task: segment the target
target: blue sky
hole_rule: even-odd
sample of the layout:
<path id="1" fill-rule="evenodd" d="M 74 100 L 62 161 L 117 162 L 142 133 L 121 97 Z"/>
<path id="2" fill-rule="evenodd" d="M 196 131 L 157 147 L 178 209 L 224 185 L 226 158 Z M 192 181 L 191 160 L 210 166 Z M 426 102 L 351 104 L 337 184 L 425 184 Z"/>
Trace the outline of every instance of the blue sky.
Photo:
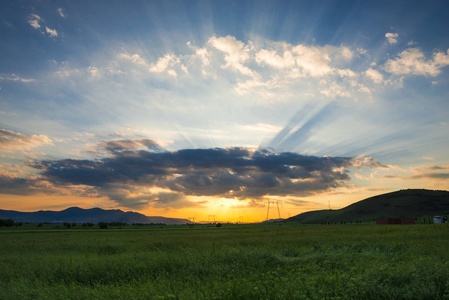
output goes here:
<path id="1" fill-rule="evenodd" d="M 24 1 L 2 1 L 0 28 L 0 188 L 2 208 L 27 210 L 63 208 L 73 206 L 133 209 L 147 214 L 183 217 L 216 214 L 227 220 L 236 220 L 243 216 L 250 220 L 263 219 L 267 200 L 281 200 L 286 214 L 327 207 L 330 201 L 338 208 L 369 196 L 402 188 L 446 189 L 449 176 L 449 83 L 449 22 L 445 16 L 449 4 L 442 1 L 234 1 Z"/>

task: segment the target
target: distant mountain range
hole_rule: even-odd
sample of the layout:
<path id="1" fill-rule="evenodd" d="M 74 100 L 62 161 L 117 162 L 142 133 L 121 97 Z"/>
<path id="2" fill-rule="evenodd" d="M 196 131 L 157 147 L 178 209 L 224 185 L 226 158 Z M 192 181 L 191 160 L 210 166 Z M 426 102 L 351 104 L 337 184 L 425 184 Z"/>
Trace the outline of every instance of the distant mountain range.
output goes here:
<path id="1" fill-rule="evenodd" d="M 352 204 L 344 208 L 336 210 L 323 210 L 306 212 L 287 219 L 287 221 L 295 221 L 306 224 L 318 224 L 323 222 L 360 221 L 374 220 L 380 218 L 418 217 L 440 215 L 449 215 L 449 191 L 439 191 L 420 189 L 409 189 L 378 195 Z"/>
<path id="2" fill-rule="evenodd" d="M 130 224 L 137 223 L 148 224 L 152 223 L 157 224 L 162 224 L 173 225 L 190 223 L 190 221 L 186 219 L 167 218 L 156 216 L 148 216 L 135 212 L 125 212 L 121 210 L 106 210 L 98 208 L 84 209 L 77 207 L 73 207 L 60 211 L 49 211 L 23 212 L 8 210 L 0 210 L 0 219 L 12 219 L 17 222 L 44 222 L 61 223 L 65 222 L 72 223 L 77 223 L 120 222 Z"/>

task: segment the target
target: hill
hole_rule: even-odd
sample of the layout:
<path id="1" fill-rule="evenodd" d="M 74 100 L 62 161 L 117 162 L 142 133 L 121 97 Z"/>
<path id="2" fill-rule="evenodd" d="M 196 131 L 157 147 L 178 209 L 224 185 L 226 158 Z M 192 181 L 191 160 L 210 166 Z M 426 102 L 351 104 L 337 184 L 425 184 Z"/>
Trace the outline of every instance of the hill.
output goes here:
<path id="1" fill-rule="evenodd" d="M 189 220 L 183 219 L 168 218 L 156 216 L 147 216 L 133 211 L 126 212 L 119 210 L 104 210 L 99 208 L 85 209 L 77 207 L 72 207 L 61 211 L 47 211 L 27 212 L 23 212 L 8 210 L 0 210 L 0 219 L 12 219 L 17 222 L 44 222 L 61 223 L 65 222 L 72 223 L 85 223 L 89 222 L 93 223 L 104 222 L 121 222 L 129 224 L 138 223 L 148 224 L 151 223 L 158 223 L 170 225 L 179 224 L 184 224 L 189 223 Z"/>
<path id="2" fill-rule="evenodd" d="M 287 221 L 295 221 L 307 224 L 315 224 L 323 222 L 360 221 L 374 220 L 380 218 L 418 217 L 431 216 L 440 214 L 444 215 L 449 214 L 449 191 L 439 191 L 420 189 L 408 189 L 379 195 L 354 203 L 344 208 L 336 210 L 323 210 L 306 212 L 287 219 Z"/>

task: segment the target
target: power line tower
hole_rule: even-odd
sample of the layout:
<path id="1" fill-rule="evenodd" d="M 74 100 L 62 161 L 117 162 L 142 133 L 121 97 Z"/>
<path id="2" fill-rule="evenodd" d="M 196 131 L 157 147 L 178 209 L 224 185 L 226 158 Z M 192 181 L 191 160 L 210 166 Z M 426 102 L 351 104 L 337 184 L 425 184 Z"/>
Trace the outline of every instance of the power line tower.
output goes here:
<path id="1" fill-rule="evenodd" d="M 208 215 L 208 222 L 211 223 L 215 223 L 215 215 Z"/>
<path id="2" fill-rule="evenodd" d="M 269 220 L 269 216 L 270 204 L 276 204 L 278 213 L 278 217 L 279 219 L 281 218 L 279 204 L 279 200 L 268 200 L 267 203 L 267 215 L 266 219 L 267 221 Z"/>
<path id="3" fill-rule="evenodd" d="M 195 222 L 196 217 L 188 217 L 188 220 L 192 222 L 192 223 L 196 223 Z"/>

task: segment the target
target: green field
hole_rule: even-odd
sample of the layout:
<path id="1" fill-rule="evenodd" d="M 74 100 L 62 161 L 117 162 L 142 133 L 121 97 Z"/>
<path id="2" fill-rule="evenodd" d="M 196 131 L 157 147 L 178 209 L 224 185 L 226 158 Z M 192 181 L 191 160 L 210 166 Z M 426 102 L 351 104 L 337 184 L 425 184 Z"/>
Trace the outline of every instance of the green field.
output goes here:
<path id="1" fill-rule="evenodd" d="M 258 225 L 225 225 L 220 228 L 203 226 L 189 227 L 153 227 L 113 229 L 56 229 L 29 227 L 0 230 L 0 299 L 374 299 L 449 299 L 449 228 L 447 224 L 435 225 L 328 225 L 262 224 Z"/>

